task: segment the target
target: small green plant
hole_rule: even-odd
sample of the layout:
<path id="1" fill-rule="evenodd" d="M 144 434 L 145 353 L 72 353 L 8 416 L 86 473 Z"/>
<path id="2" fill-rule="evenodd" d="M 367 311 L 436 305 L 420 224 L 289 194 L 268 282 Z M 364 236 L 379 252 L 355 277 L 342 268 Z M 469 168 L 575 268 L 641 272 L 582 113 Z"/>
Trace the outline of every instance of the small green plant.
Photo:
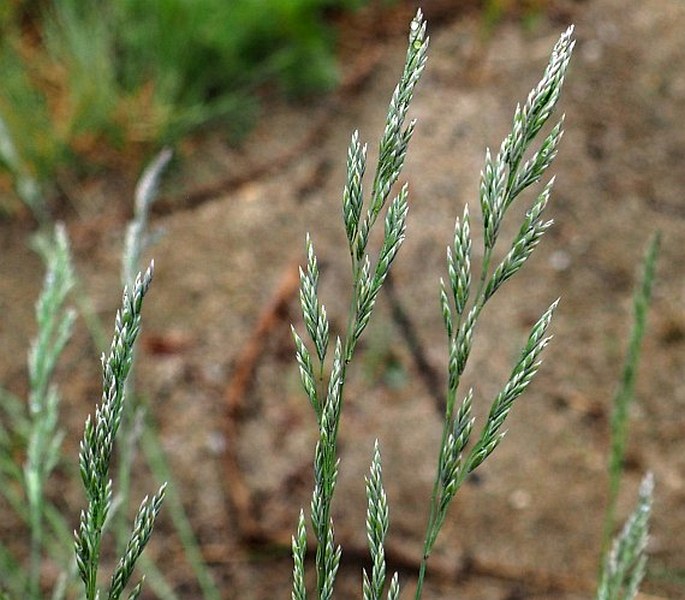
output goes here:
<path id="1" fill-rule="evenodd" d="M 102 326 L 87 305 L 86 294 L 77 281 L 71 261 L 65 227 L 57 225 L 54 234 L 40 233 L 33 243 L 46 265 L 45 285 L 36 307 L 38 332 L 29 356 L 29 398 L 26 403 L 0 387 L 0 494 L 24 523 L 30 538 L 30 564 L 24 573 L 10 552 L 0 544 L 0 582 L 16 597 L 41 598 L 40 581 L 46 559 L 59 567 L 60 573 L 51 593 L 55 600 L 73 596 L 77 566 L 63 550 L 73 542 L 68 521 L 54 506 L 47 494 L 47 478 L 58 463 L 66 475 L 75 478 L 61 449 L 62 432 L 58 428 L 58 396 L 56 388 L 51 382 L 52 374 L 69 335 L 76 311 L 62 309 L 70 289 L 75 288 L 77 301 L 96 344 L 104 348 Z M 127 401 L 122 408 L 119 428 L 124 432 L 117 447 L 116 476 L 117 485 L 112 491 L 112 508 L 107 524 L 115 540 L 118 551 L 125 552 L 130 538 L 129 525 L 124 508 L 129 506 L 132 465 L 138 444 L 142 445 L 143 455 L 158 482 L 168 481 L 173 485 L 173 476 L 161 448 L 161 443 L 146 412 L 144 404 L 136 393 L 130 371 L 126 380 Z M 133 220 L 127 229 L 122 260 L 122 279 L 124 286 L 134 286 L 142 254 L 155 239 L 157 234 L 148 232 L 148 214 L 156 195 L 160 177 L 172 153 L 165 148 L 143 173 L 136 189 Z M 177 489 L 170 489 L 165 496 L 171 520 L 205 599 L 215 600 L 221 596 L 204 561 Z M 170 600 L 178 599 L 164 574 L 142 555 L 140 565 L 150 587 L 158 597 Z M 23 469 L 12 457 L 23 452 L 27 456 Z"/>
<path id="2" fill-rule="evenodd" d="M 40 591 L 40 578 L 44 560 L 48 557 L 66 574 L 72 566 L 63 548 L 69 544 L 70 532 L 65 520 L 48 498 L 46 492 L 50 475 L 61 460 L 60 448 L 63 435 L 58 423 L 59 394 L 53 377 L 58 358 L 70 336 L 75 314 L 71 308 L 64 308 L 67 296 L 74 283 L 74 276 L 67 237 L 63 227 L 57 226 L 53 234 L 41 234 L 36 237 L 34 245 L 41 255 L 47 268 L 42 291 L 36 304 L 37 333 L 31 345 L 28 361 L 29 395 L 26 403 L 0 387 L 0 494 L 16 514 L 26 523 L 29 542 L 29 564 L 23 570 L 6 548 L 0 544 L 0 573 L 3 585 L 17 597 L 38 598 Z M 56 584 L 55 598 L 60 598 L 67 575 Z M 23 464 L 15 459 L 18 450 L 24 454 Z"/>
<path id="3" fill-rule="evenodd" d="M 601 564 L 597 600 L 631 600 L 636 596 L 640 584 L 645 575 L 647 558 L 645 553 L 648 540 L 648 527 L 651 510 L 654 482 L 650 472 L 645 476 L 640 487 L 638 503 L 634 511 L 609 548 L 616 523 L 617 504 L 624 471 L 625 450 L 627 442 L 629 409 L 634 399 L 638 367 L 640 362 L 641 345 L 645 333 L 647 313 L 650 305 L 661 236 L 657 232 L 650 241 L 642 264 L 642 277 L 635 289 L 633 300 L 633 320 L 629 343 L 619 384 L 613 399 L 610 426 L 610 449 L 608 465 L 609 477 L 609 495 L 605 518 L 602 543 L 604 558 Z"/>

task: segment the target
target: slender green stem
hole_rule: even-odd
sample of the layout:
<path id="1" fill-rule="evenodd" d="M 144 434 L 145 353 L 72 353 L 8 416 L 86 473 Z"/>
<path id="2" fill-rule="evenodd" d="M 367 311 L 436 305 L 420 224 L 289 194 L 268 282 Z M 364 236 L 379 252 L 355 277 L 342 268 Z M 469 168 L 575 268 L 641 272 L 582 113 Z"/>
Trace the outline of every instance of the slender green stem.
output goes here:
<path id="1" fill-rule="evenodd" d="M 41 506 L 33 502 L 30 506 L 30 518 L 29 522 L 31 531 L 30 558 L 30 573 L 28 593 L 30 598 L 37 600 L 40 596 L 40 577 L 42 562 L 43 534 L 42 527 L 42 513 Z"/>
<path id="2" fill-rule="evenodd" d="M 440 516 L 439 512 L 440 492 L 440 472 L 437 470 L 432 489 L 428 519 L 424 541 L 422 557 L 419 570 L 415 599 L 420 600 L 427 567 L 427 563 L 443 522 L 445 515 Z M 456 400 L 456 395 L 462 373 L 458 373 L 454 385 L 448 386 L 446 412 L 443 423 L 438 460 L 438 464 L 442 464 L 446 443 L 453 420 L 453 410 Z M 486 302 L 482 294 L 484 283 L 480 287 L 476 299 L 476 313 L 474 324 Z M 463 318 L 460 314 L 456 321 L 456 331 L 459 331 Z M 467 474 L 462 470 L 457 488 L 461 486 Z M 488 270 L 485 266 L 482 271 L 482 279 L 486 279 Z M 448 345 L 453 340 L 449 339 Z"/>
<path id="3" fill-rule="evenodd" d="M 476 298 L 481 298 L 488 280 L 488 275 L 492 258 L 493 248 L 485 248 L 482 264 L 478 287 L 476 294 Z"/>
<path id="4" fill-rule="evenodd" d="M 628 413 L 635 396 L 635 386 L 640 358 L 642 342 L 645 334 L 647 314 L 651 300 L 654 277 L 660 244 L 660 233 L 652 236 L 643 260 L 641 281 L 635 289 L 633 304 L 633 319 L 628 348 L 623 367 L 621 378 L 612 402 L 613 409 L 610 427 L 611 447 L 609 461 L 609 498 L 604 523 L 602 545 L 602 555 L 606 553 L 611 541 L 616 524 L 617 503 L 620 490 L 628 429 Z"/>

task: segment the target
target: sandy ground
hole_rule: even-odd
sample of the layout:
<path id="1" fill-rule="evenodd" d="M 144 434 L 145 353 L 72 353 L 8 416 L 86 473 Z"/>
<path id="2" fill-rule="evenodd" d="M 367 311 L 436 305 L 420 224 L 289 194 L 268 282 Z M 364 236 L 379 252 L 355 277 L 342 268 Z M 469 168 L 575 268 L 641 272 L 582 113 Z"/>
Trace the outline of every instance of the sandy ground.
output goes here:
<path id="1" fill-rule="evenodd" d="M 513 410 L 506 440 L 472 483 L 460 491 L 442 533 L 424 598 L 505 599 L 532 598 L 569 600 L 591 596 L 596 572 L 607 486 L 608 416 L 630 329 L 632 290 L 649 236 L 660 229 L 663 243 L 631 423 L 626 476 L 619 503 L 622 517 L 630 511 L 642 473 L 653 470 L 657 483 L 646 593 L 672 598 L 685 596 L 682 532 L 685 528 L 685 310 L 685 199 L 685 127 L 685 7 L 677 0 L 595 0 L 568 4 L 527 31 L 514 23 L 501 23 L 485 41 L 478 20 L 466 16 L 433 31 L 429 63 L 410 114 L 419 120 L 404 175 L 412 194 L 407 240 L 393 270 L 396 293 L 419 335 L 428 363 L 444 374 L 446 353 L 437 297 L 439 276 L 445 276 L 444 251 L 465 201 L 477 215 L 477 187 L 485 146 L 497 147 L 508 130 L 514 106 L 537 81 L 556 38 L 571 20 L 576 23 L 578 44 L 561 102 L 567 131 L 553 170 L 558 176 L 548 215 L 556 222 L 536 254 L 485 311 L 464 384 L 474 386 L 478 423 L 505 379 L 530 326 L 555 298 L 562 297 L 553 325 L 554 339 L 537 380 Z M 137 386 L 146 397 L 204 554 L 227 599 L 287 597 L 291 564 L 285 545 L 300 508 L 309 504 L 315 423 L 299 384 L 288 323 L 301 324 L 295 295 L 277 291 L 303 256 L 304 232 L 311 231 L 322 266 L 321 292 L 335 332 L 344 331 L 350 280 L 339 208 L 347 143 L 355 127 L 373 150 L 404 54 L 404 38 L 398 37 L 378 47 L 378 64 L 360 88 L 335 105 L 273 106 L 241 150 L 232 149 L 217 136 L 185 148 L 165 183 L 163 194 L 177 201 L 152 221 L 165 234 L 148 254 L 156 259 L 156 278 L 145 308 Z M 440 419 L 386 298 L 382 297 L 350 375 L 341 430 L 341 469 L 334 514 L 337 536 L 344 549 L 338 598 L 358 596 L 364 553 L 364 483 L 374 439 L 380 439 L 390 508 L 389 569 L 399 569 L 406 598 L 414 585 L 440 433 Z M 119 298 L 118 259 L 129 187 L 103 186 L 92 191 L 85 216 L 68 220 L 82 284 L 108 331 Z M 11 222 L 0 224 L 0 331 L 3 341 L 0 381 L 17 394 L 26 390 L 23 354 L 33 332 L 32 305 L 42 278 L 39 260 L 25 245 L 29 231 Z M 82 321 L 60 367 L 67 455 L 75 456 L 81 424 L 99 395 L 97 351 Z M 183 598 L 201 598 L 165 513 L 150 549 Z M 285 301 L 267 326 L 250 386 L 240 390 L 241 405 L 226 428 L 226 400 L 259 318 L 277 296 Z M 76 518 L 81 491 L 66 484 L 66 466 L 57 475 L 55 497 Z M 188 207 L 184 201 L 198 185 L 235 177 L 226 192 Z M 141 465 L 136 492 L 150 491 L 155 481 Z M 15 523 L 3 520 L 0 531 L 6 540 L 19 535 Z M 518 225 L 514 210 L 503 235 L 511 235 Z M 235 508 L 242 490 L 247 504 Z M 273 161 L 273 170 L 255 168 Z"/>

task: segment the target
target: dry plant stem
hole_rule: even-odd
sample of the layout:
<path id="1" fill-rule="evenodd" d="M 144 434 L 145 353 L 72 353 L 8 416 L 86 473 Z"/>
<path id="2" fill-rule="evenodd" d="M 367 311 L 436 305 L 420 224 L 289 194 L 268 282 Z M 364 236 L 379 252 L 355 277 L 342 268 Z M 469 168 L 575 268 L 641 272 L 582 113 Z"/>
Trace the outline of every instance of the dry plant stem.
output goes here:
<path id="1" fill-rule="evenodd" d="M 299 280 L 297 267 L 299 259 L 294 259 L 287 263 L 276 289 L 267 305 L 261 311 L 254 329 L 237 358 L 230 382 L 224 393 L 225 403 L 224 430 L 226 441 L 226 448 L 223 459 L 225 494 L 230 503 L 232 512 L 236 515 L 235 522 L 239 537 L 244 541 L 252 543 L 259 541 L 271 540 L 276 532 L 264 532 L 256 518 L 250 491 L 246 483 L 238 460 L 236 442 L 239 438 L 241 415 L 245 402 L 245 397 L 249 390 L 257 367 L 264 354 L 264 346 L 274 328 L 286 321 L 289 303 L 298 291 Z M 290 532 L 284 539 L 289 540 Z"/>

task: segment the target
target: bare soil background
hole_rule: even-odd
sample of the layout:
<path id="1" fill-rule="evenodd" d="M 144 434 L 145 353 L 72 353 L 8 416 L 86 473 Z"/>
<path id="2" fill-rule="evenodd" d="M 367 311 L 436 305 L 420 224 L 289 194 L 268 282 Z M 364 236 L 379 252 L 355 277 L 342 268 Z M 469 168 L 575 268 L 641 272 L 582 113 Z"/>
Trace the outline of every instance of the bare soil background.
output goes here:
<path id="1" fill-rule="evenodd" d="M 595 580 L 607 486 L 608 417 L 629 334 L 632 290 L 649 236 L 660 229 L 663 243 L 631 423 L 628 465 L 620 502 L 622 519 L 631 510 L 642 473 L 653 470 L 657 482 L 646 595 L 685 598 L 685 565 L 682 536 L 685 526 L 685 198 L 685 43 L 685 6 L 678 0 L 591 0 L 558 3 L 530 28 L 503 21 L 486 37 L 479 17 L 457 10 L 432 29 L 429 62 L 410 114 L 419 120 L 404 174 L 412 195 L 407 239 L 394 268 L 394 291 L 419 334 L 427 361 L 443 374 L 447 358 L 436 290 L 456 216 L 469 201 L 476 231 L 478 177 L 486 146 L 497 147 L 509 128 L 513 108 L 537 81 L 558 34 L 573 21 L 579 42 L 561 100 L 567 131 L 553 170 L 558 176 L 548 213 L 556 222 L 534 257 L 483 314 L 464 388 L 474 385 L 478 421 L 505 380 L 532 323 L 556 297 L 561 296 L 543 369 L 510 416 L 508 436 L 474 482 L 459 493 L 442 534 L 424 598 L 571 599 L 590 597 Z M 205 557 L 227 598 L 263 599 L 289 596 L 291 564 L 287 544 L 300 507 L 309 504 L 315 423 L 300 387 L 288 325 L 301 323 L 293 285 L 306 231 L 311 231 L 322 266 L 322 293 L 335 333 L 345 326 L 350 278 L 340 207 L 347 143 L 356 127 L 373 151 L 405 52 L 403 33 L 347 49 L 352 83 L 343 95 L 304 105 L 272 104 L 242 148 L 231 149 L 218 134 L 185 145 L 167 177 L 154 223 L 164 234 L 148 255 L 156 258 L 156 276 L 144 310 L 144 331 L 136 374 L 138 390 L 145 395 Z M 440 418 L 384 293 L 351 372 L 341 430 L 341 471 L 334 514 L 343 555 L 338 598 L 358 597 L 364 555 L 364 482 L 375 437 L 380 438 L 390 510 L 389 570 L 399 569 L 406 598 L 414 585 L 440 433 Z M 119 255 L 133 182 L 109 180 L 85 188 L 76 214 L 65 215 L 84 292 L 108 333 L 119 298 Z M 16 394 L 26 393 L 25 354 L 34 329 L 33 307 L 42 279 L 40 260 L 26 245 L 31 228 L 16 222 L 0 223 L 0 381 Z M 59 368 L 67 455 L 75 458 L 84 420 L 99 397 L 98 350 L 82 321 Z M 164 511 L 149 552 L 176 585 L 180 598 L 200 598 Z M 68 485 L 65 466 L 57 473 L 52 493 L 76 523 L 82 491 Z M 20 545 L 20 529 L 3 511 L 0 536 Z M 141 466 L 134 496 L 153 490 L 153 477 Z M 245 355 L 249 340 L 256 344 L 256 360 Z M 517 219 L 511 214 L 505 234 L 513 234 Z"/>

